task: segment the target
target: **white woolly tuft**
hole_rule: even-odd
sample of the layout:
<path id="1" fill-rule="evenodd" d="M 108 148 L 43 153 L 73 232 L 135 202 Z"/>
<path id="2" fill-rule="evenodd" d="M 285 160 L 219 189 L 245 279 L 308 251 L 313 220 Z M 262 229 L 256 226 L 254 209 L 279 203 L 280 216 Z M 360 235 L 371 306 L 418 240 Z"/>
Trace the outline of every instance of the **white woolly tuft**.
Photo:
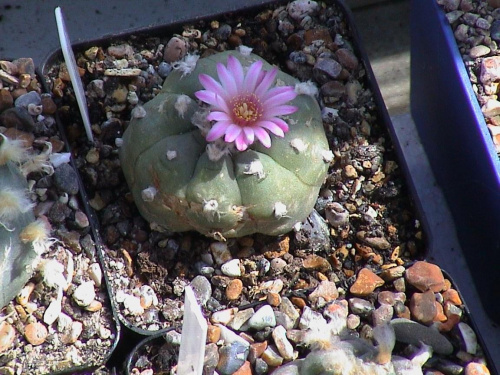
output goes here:
<path id="1" fill-rule="evenodd" d="M 151 186 L 141 191 L 141 198 L 146 202 L 152 202 L 154 199 L 157 193 L 157 189 L 155 187 Z"/>
<path id="2" fill-rule="evenodd" d="M 188 54 L 184 57 L 184 61 L 177 62 L 172 65 L 173 69 L 178 70 L 182 73 L 182 77 L 183 77 L 190 74 L 195 68 L 200 55 Z"/>
<path id="3" fill-rule="evenodd" d="M 287 209 L 286 205 L 281 202 L 276 202 L 273 207 L 274 215 L 277 219 L 280 219 L 286 216 L 288 212 Z"/>
<path id="4" fill-rule="evenodd" d="M 189 96 L 182 94 L 177 99 L 174 105 L 174 107 L 177 111 L 180 117 L 184 119 L 184 115 L 188 109 L 189 105 L 192 101 L 192 100 Z"/>
<path id="5" fill-rule="evenodd" d="M 8 138 L 2 134 L 0 134 L 0 137 L 2 137 L 0 145 L 0 165 L 5 165 L 9 161 L 16 163 L 20 163 L 26 160 L 28 156 L 26 149 L 23 145 L 23 140 L 12 140 Z"/>
<path id="6" fill-rule="evenodd" d="M 309 81 L 297 83 L 295 86 L 295 92 L 300 95 L 301 94 L 308 95 L 313 97 L 317 97 L 319 95 L 319 91 L 316 85 L 310 80 Z"/>
<path id="7" fill-rule="evenodd" d="M 241 44 L 238 48 L 238 51 L 244 56 L 249 56 L 251 53 L 253 49 L 250 47 L 242 45 Z"/>
<path id="8" fill-rule="evenodd" d="M 137 118 L 137 119 L 145 117 L 147 113 L 143 106 L 139 105 L 138 105 L 132 109 L 131 113 L 131 117 L 132 119 Z"/>
<path id="9" fill-rule="evenodd" d="M 23 189 L 16 190 L 16 189 L 7 188 L 0 191 L 0 224 L 7 225 L 9 221 L 13 220 L 22 214 L 30 210 L 34 205 L 28 197 Z"/>

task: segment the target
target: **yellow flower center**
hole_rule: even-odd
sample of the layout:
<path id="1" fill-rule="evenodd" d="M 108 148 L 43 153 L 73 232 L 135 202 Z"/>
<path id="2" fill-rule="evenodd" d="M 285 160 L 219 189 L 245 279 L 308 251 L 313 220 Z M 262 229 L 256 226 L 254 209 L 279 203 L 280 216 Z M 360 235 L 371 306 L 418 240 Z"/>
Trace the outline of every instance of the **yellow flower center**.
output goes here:
<path id="1" fill-rule="evenodd" d="M 251 93 L 251 94 L 242 95 L 234 99 L 231 104 L 233 109 L 234 119 L 245 124 L 255 122 L 261 118 L 263 112 L 261 103 L 259 99 L 255 94 Z"/>

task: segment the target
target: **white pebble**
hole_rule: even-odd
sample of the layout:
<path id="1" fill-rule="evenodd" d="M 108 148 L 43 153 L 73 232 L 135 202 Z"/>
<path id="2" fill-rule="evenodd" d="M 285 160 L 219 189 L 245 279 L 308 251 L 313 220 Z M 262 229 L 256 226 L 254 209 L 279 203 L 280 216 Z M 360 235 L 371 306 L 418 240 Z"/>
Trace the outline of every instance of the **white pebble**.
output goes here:
<path id="1" fill-rule="evenodd" d="M 221 270 L 224 275 L 233 277 L 237 277 L 241 276 L 241 272 L 240 263 L 239 259 L 234 259 L 225 263 L 221 266 Z"/>
<path id="2" fill-rule="evenodd" d="M 255 313 L 248 321 L 248 326 L 257 330 L 261 330 L 267 327 L 276 327 L 276 318 L 273 309 L 270 305 L 265 305 L 255 312 Z"/>
<path id="3" fill-rule="evenodd" d="M 286 360 L 292 360 L 294 355 L 293 347 L 286 335 L 286 330 L 283 326 L 279 325 L 273 330 L 272 335 L 277 348 L 281 356 Z"/>
<path id="4" fill-rule="evenodd" d="M 144 313 L 144 309 L 141 305 L 141 303 L 140 298 L 132 295 L 127 294 L 125 297 L 124 301 L 123 301 L 125 309 L 127 309 L 130 315 L 140 315 Z"/>
<path id="5" fill-rule="evenodd" d="M 73 298 L 78 305 L 84 307 L 90 305 L 93 300 L 94 300 L 96 296 L 94 286 L 94 281 L 88 281 L 84 282 L 76 288 L 73 294 Z"/>
<path id="6" fill-rule="evenodd" d="M 97 287 L 100 287 L 102 284 L 102 271 L 100 265 L 97 263 L 92 263 L 89 267 L 89 275 L 90 277 Z"/>
<path id="7" fill-rule="evenodd" d="M 43 321 L 48 325 L 50 325 L 54 323 L 58 318 L 61 312 L 62 307 L 61 300 L 57 299 L 51 301 L 49 305 L 45 311 L 43 318 Z"/>
<path id="8" fill-rule="evenodd" d="M 213 258 L 217 265 L 220 265 L 232 259 L 232 256 L 230 252 L 226 243 L 220 242 L 215 242 L 210 244 L 210 248 Z"/>
<path id="9" fill-rule="evenodd" d="M 238 342 L 246 346 L 250 346 L 250 343 L 232 331 L 228 328 L 220 324 L 215 324 L 221 329 L 220 338 L 226 344 L 230 344 L 234 342 Z"/>

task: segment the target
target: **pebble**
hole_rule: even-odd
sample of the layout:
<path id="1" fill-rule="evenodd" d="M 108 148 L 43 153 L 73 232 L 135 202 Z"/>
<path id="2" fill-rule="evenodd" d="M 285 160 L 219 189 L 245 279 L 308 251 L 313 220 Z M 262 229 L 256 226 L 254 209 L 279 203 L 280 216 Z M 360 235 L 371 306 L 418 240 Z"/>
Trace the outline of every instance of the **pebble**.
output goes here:
<path id="1" fill-rule="evenodd" d="M 283 326 L 279 325 L 273 329 L 272 334 L 273 339 L 276 346 L 280 355 L 287 361 L 292 360 L 294 355 L 294 350 L 292 345 L 288 339 L 286 335 L 286 330 Z"/>
<path id="2" fill-rule="evenodd" d="M 220 327 L 213 325 L 209 324 L 208 326 L 207 333 L 207 342 L 212 343 L 216 343 L 219 341 L 221 333 L 221 331 Z"/>
<path id="3" fill-rule="evenodd" d="M 61 301 L 57 299 L 53 299 L 47 307 L 44 313 L 43 320 L 45 324 L 50 325 L 55 322 L 58 318 L 61 312 L 62 307 L 61 302 Z"/>
<path id="4" fill-rule="evenodd" d="M 60 337 L 61 338 L 61 342 L 66 345 L 74 344 L 79 338 L 83 331 L 83 323 L 79 321 L 73 321 L 70 326 L 70 327 L 68 331 L 63 333 Z"/>
<path id="5" fill-rule="evenodd" d="M 348 225 L 350 216 L 349 212 L 338 202 L 334 202 L 332 203 L 328 203 L 325 207 L 325 216 L 328 222 L 335 228 L 343 227 Z"/>
<path id="6" fill-rule="evenodd" d="M 309 254 L 304 260 L 303 263 L 303 267 L 309 270 L 316 270 L 323 273 L 331 270 L 331 266 L 329 262 L 324 257 L 313 254 Z"/>
<path id="7" fill-rule="evenodd" d="M 226 325 L 233 319 L 235 314 L 238 312 L 238 308 L 228 308 L 230 309 L 226 309 L 214 312 L 210 317 L 210 321 L 214 324 L 220 323 L 221 324 Z"/>
<path id="8" fill-rule="evenodd" d="M 252 375 L 252 370 L 251 365 L 249 361 L 245 361 L 243 364 L 233 375 Z"/>
<path id="9" fill-rule="evenodd" d="M 217 366 L 217 372 L 221 375 L 231 375 L 235 373 L 245 362 L 248 356 L 249 349 L 248 346 L 243 345 L 239 342 L 234 342 L 230 344 L 224 344 L 219 350 L 219 360 Z"/>
<path id="10" fill-rule="evenodd" d="M 471 58 L 476 58 L 490 54 L 491 49 L 483 45 L 479 45 L 472 48 L 471 49 L 469 53 L 469 54 Z"/>
<path id="11" fill-rule="evenodd" d="M 235 342 L 238 342 L 243 345 L 248 347 L 250 344 L 248 341 L 238 335 L 234 332 L 228 328 L 220 324 L 216 324 L 220 329 L 220 339 L 226 344 L 231 344 Z"/>
<path id="12" fill-rule="evenodd" d="M 384 304 L 375 309 L 372 314 L 372 322 L 374 326 L 378 326 L 386 324 L 390 322 L 394 314 L 394 309 L 392 306 Z"/>
<path id="13" fill-rule="evenodd" d="M 276 327 L 276 320 L 273 308 L 269 305 L 264 305 L 254 313 L 254 314 L 248 321 L 248 325 L 252 328 L 257 330 L 261 330 L 267 327 Z"/>
<path id="14" fill-rule="evenodd" d="M 471 362 L 466 365 L 464 372 L 464 375 L 490 375 L 490 372 L 487 367 L 483 364 L 474 362 Z"/>
<path id="15" fill-rule="evenodd" d="M 239 298 L 242 292 L 243 288 L 243 282 L 239 279 L 234 279 L 229 282 L 229 283 L 226 289 L 226 298 L 231 301 L 235 300 Z"/>
<path id="16" fill-rule="evenodd" d="M 28 109 L 29 105 L 33 105 L 38 106 L 42 105 L 42 101 L 41 96 L 38 92 L 34 91 L 31 91 L 27 93 L 22 95 L 17 98 L 16 99 L 14 103 L 15 107 L 19 107 L 23 108 Z"/>
<path id="17" fill-rule="evenodd" d="M 439 354 L 448 355 L 453 352 L 453 347 L 447 338 L 434 329 L 410 320 L 402 318 L 396 318 L 391 321 L 391 324 L 394 329 L 397 340 L 401 342 L 418 346 L 422 342 L 432 347 L 433 351 Z"/>
<path id="18" fill-rule="evenodd" d="M 212 294 L 212 287 L 209 280 L 204 276 L 198 275 L 191 281 L 191 285 L 195 294 L 196 298 L 198 302 L 201 306 L 205 306 Z"/>
<path id="19" fill-rule="evenodd" d="M 281 357 L 277 348 L 273 345 L 269 345 L 264 352 L 261 357 L 266 363 L 267 365 L 271 367 L 275 367 L 280 366 L 283 362 L 283 357 Z"/>
<path id="20" fill-rule="evenodd" d="M 406 270 L 404 266 L 395 266 L 397 267 L 393 267 L 381 271 L 380 276 L 382 279 L 389 282 L 399 278 L 403 277 L 404 274 Z"/>
<path id="21" fill-rule="evenodd" d="M 102 270 L 99 264 L 97 263 L 92 263 L 89 267 L 89 276 L 94 283 L 97 288 L 99 288 L 102 284 L 102 276 L 103 278 Z"/>
<path id="22" fill-rule="evenodd" d="M 80 306 L 84 307 L 89 305 L 95 299 L 96 295 L 93 281 L 87 281 L 79 285 L 74 291 L 72 297 L 75 302 Z"/>
<path id="23" fill-rule="evenodd" d="M 321 307 L 334 300 L 338 298 L 339 294 L 335 283 L 327 280 L 323 280 L 319 285 L 308 297 L 309 301 L 311 301 L 316 307 Z"/>
<path id="24" fill-rule="evenodd" d="M 233 319 L 228 323 L 228 327 L 236 331 L 240 330 L 245 323 L 253 316 L 255 312 L 253 308 L 248 308 L 250 309 L 246 309 L 236 312 Z"/>
<path id="25" fill-rule="evenodd" d="M 284 313 L 289 317 L 292 322 L 293 326 L 295 326 L 301 316 L 293 304 L 288 297 L 284 296 L 281 298 L 281 302 L 279 306 L 279 311 L 280 311 Z"/>
<path id="26" fill-rule="evenodd" d="M 480 75 L 479 76 L 481 83 L 486 84 L 500 79 L 500 56 L 493 56 L 484 58 L 481 62 Z"/>
<path id="27" fill-rule="evenodd" d="M 145 309 L 147 309 L 158 304 L 158 299 L 155 292 L 151 286 L 147 285 L 142 285 L 139 289 L 139 293 L 138 293 L 140 301 L 141 306 Z"/>
<path id="28" fill-rule="evenodd" d="M 318 58 L 314 66 L 313 71 L 314 76 L 318 82 L 321 85 L 333 79 L 337 79 L 340 75 L 342 71 L 342 66 L 336 60 L 329 58 Z"/>
<path id="29" fill-rule="evenodd" d="M 224 275 L 232 277 L 237 277 L 241 276 L 240 260 L 238 259 L 233 259 L 231 260 L 226 262 L 221 266 L 221 270 Z"/>
<path id="30" fill-rule="evenodd" d="M 210 244 L 210 250 L 213 256 L 214 260 L 217 265 L 221 265 L 230 260 L 232 260 L 232 256 L 230 252 L 226 243 L 222 242 L 215 242 Z"/>
<path id="31" fill-rule="evenodd" d="M 477 337 L 473 329 L 466 323 L 460 322 L 458 325 L 458 330 L 460 334 L 461 340 L 462 343 L 466 352 L 470 354 L 475 355 L 477 351 L 478 344 Z"/>
<path id="32" fill-rule="evenodd" d="M 319 5 L 316 1 L 308 0 L 295 0 L 288 4 L 287 9 L 289 16 L 293 19 L 300 22 L 304 18 L 309 15 L 314 14 L 319 9 Z"/>
<path id="33" fill-rule="evenodd" d="M 206 374 L 213 374 L 215 370 L 219 360 L 219 353 L 217 345 L 215 343 L 211 342 L 205 346 L 204 361 L 203 367 L 204 367 L 203 373 Z"/>
<path id="34" fill-rule="evenodd" d="M 349 314 L 347 318 L 347 328 L 349 328 L 351 330 L 355 330 L 360 325 L 361 321 L 359 315 L 353 314 Z"/>
<path id="35" fill-rule="evenodd" d="M 434 292 L 439 292 L 443 290 L 445 285 L 445 282 L 443 274 L 440 268 L 436 265 L 423 261 L 418 261 L 406 270 L 405 277 L 407 283 L 413 286 L 422 292 L 424 292 L 428 290 L 432 290 Z"/>
<path id="36" fill-rule="evenodd" d="M 25 327 L 25 331 L 24 335 L 27 341 L 31 344 L 36 346 L 43 344 L 46 340 L 48 335 L 48 331 L 44 324 L 37 322 L 33 322 L 35 323 L 30 323 Z"/>
<path id="37" fill-rule="evenodd" d="M 361 316 L 366 316 L 372 313 L 375 308 L 374 308 L 373 304 L 369 301 L 364 299 L 358 298 L 351 298 L 348 300 L 350 311 L 351 309 L 352 313 L 357 314 Z"/>
<path id="38" fill-rule="evenodd" d="M 378 276 L 369 269 L 364 267 L 358 274 L 357 278 L 354 284 L 350 288 L 351 293 L 357 296 L 366 296 L 373 292 L 376 288 L 381 286 L 385 283 L 383 279 Z"/>
<path id="39" fill-rule="evenodd" d="M 54 169 L 53 180 L 54 184 L 59 191 L 66 193 L 70 195 L 74 195 L 79 192 L 78 177 L 76 172 L 71 165 L 65 163 Z"/>
<path id="40" fill-rule="evenodd" d="M 415 293 L 411 296 L 410 303 L 410 310 L 413 317 L 418 321 L 426 325 L 431 323 L 437 315 L 436 300 L 433 292 L 430 290 L 423 293 Z"/>
<path id="41" fill-rule="evenodd" d="M 22 131 L 31 132 L 33 131 L 35 124 L 32 116 L 28 112 L 27 108 L 17 107 L 5 109 L 0 115 L 0 123 L 4 126 L 8 128 L 15 128 Z"/>
<path id="42" fill-rule="evenodd" d="M 6 321 L 2 321 L 0 324 L 0 354 L 9 349 L 12 345 L 16 336 L 16 331 L 14 327 Z"/>
<path id="43" fill-rule="evenodd" d="M 164 60 L 168 63 L 172 63 L 183 59 L 186 54 L 187 50 L 186 44 L 184 40 L 177 37 L 172 37 L 168 42 L 165 48 L 164 53 Z"/>
<path id="44" fill-rule="evenodd" d="M 131 315 L 135 316 L 140 315 L 144 313 L 144 309 L 141 305 L 141 301 L 139 297 L 133 296 L 134 295 L 125 294 L 123 302 L 124 306 L 124 307 L 128 312 Z"/>

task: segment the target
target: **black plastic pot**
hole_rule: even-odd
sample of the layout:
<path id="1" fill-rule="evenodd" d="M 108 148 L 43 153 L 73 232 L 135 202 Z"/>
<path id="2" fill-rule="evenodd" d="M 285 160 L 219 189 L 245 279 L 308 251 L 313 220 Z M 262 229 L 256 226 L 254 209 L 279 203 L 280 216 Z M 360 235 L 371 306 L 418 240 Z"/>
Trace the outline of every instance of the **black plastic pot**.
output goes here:
<path id="1" fill-rule="evenodd" d="M 174 354 L 174 353 L 178 354 L 179 347 L 168 344 L 165 338 L 165 334 L 169 331 L 163 331 L 163 332 L 152 335 L 141 340 L 132 350 L 127 357 L 123 365 L 123 373 L 126 375 L 132 374 L 137 362 L 141 356 L 146 356 L 146 358 L 150 359 L 154 356 L 158 356 L 158 351 L 162 346 L 166 345 L 170 347 L 169 353 Z M 149 353 L 148 349 L 149 350 L 155 350 L 155 353 Z M 173 363 L 173 358 L 168 362 Z M 164 367 L 162 373 L 166 370 Z"/>
<path id="2" fill-rule="evenodd" d="M 428 259 L 439 264 L 451 277 L 464 298 L 473 323 L 485 349 L 490 352 L 490 363 L 495 364 L 494 360 L 498 361 L 497 348 L 500 337 L 497 329 L 487 317 L 483 308 L 475 288 L 472 276 L 480 278 L 483 268 L 476 269 L 477 264 L 468 261 L 458 249 L 439 249 L 440 236 L 447 234 L 440 233 L 428 223 L 433 222 L 425 214 L 429 212 L 422 207 L 440 203 L 421 200 L 421 186 L 412 185 L 412 180 L 408 166 L 409 161 L 405 160 L 403 149 L 406 145 L 398 142 L 398 138 L 392 122 L 387 112 L 366 54 L 356 30 L 350 11 L 340 2 L 350 26 L 356 50 L 366 68 L 366 72 L 379 112 L 381 119 L 387 126 L 399 158 L 400 165 L 404 170 L 409 185 L 414 197 L 428 241 Z M 105 38 L 96 39 L 91 37 L 74 45 L 77 50 L 81 50 L 92 45 L 97 45 L 107 40 L 121 39 L 132 34 L 145 33 L 152 36 L 156 33 L 170 33 L 179 29 L 182 24 L 192 19 L 197 20 L 202 14 L 199 10 L 206 10 L 210 7 L 203 1 L 201 6 L 190 10 L 175 8 L 171 20 L 163 25 L 152 22 L 153 27 L 146 28 L 147 22 L 134 28 L 123 33 L 115 33 L 121 30 L 117 24 L 114 33 Z M 44 74 L 49 70 L 51 65 L 58 63 L 61 59 L 60 52 L 53 52 L 43 63 L 41 67 Z M 226 8 L 217 2 L 204 15 L 214 19 L 220 12 L 235 11 L 234 7 Z M 237 11 L 249 10 L 253 6 L 274 3 L 274 1 L 246 1 Z M 121 322 L 132 331 L 144 335 L 150 335 L 154 333 L 130 325 L 127 321 L 120 317 Z M 92 220 L 99 251 L 104 248 L 100 238 L 97 220 Z M 469 235 L 474 231 L 467 230 L 462 245 L 466 250 L 471 242 Z M 483 283 L 477 283 L 486 294 L 490 289 L 486 289 L 488 280 Z M 431 134 L 423 138 L 424 145 L 433 138 Z M 434 165 L 436 156 L 428 151 L 428 155 Z M 454 198 L 448 196 L 448 191 L 444 189 L 451 207 Z M 456 222 L 461 231 L 465 231 L 465 226 Z M 95 218 L 95 214 L 90 213 L 88 217 Z M 496 277 L 496 273 L 490 272 L 491 277 Z M 481 242 L 488 247 L 489 242 Z M 493 262 L 486 266 L 493 267 Z M 488 301 L 483 298 L 483 303 Z M 185 6 L 190 5 L 186 1 Z M 490 297 L 491 302 L 495 299 Z M 448 261 L 454 259 L 453 263 Z M 174 12 L 179 9 L 179 13 Z M 494 259 L 493 255 L 489 256 Z"/>
<path id="3" fill-rule="evenodd" d="M 437 180 L 443 191 L 453 216 L 456 231 L 462 248 L 462 252 L 452 249 L 441 249 L 430 254 L 439 265 L 450 272 L 468 303 L 471 314 L 487 348 L 499 371 L 500 367 L 500 301 L 495 297 L 500 295 L 500 276 L 496 259 L 500 251 L 500 162 L 464 65 L 451 28 L 444 13 L 436 1 L 423 1 L 413 0 L 411 13 L 411 109 L 419 134 Z"/>

